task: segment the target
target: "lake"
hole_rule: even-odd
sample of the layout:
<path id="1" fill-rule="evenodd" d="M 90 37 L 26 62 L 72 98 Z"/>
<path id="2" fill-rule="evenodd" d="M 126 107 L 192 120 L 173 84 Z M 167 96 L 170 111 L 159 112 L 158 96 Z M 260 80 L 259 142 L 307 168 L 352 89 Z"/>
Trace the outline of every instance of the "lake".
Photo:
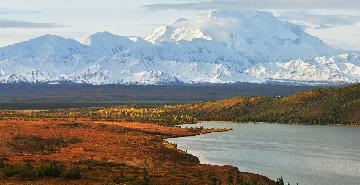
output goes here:
<path id="1" fill-rule="evenodd" d="M 223 165 L 227 164 L 238 167 L 240 171 L 249 172 L 265 175 L 273 179 L 283 177 L 285 182 L 289 182 L 294 185 L 298 182 L 301 185 L 360 185 L 360 128 L 356 128 L 336 126 L 317 126 L 295 125 L 269 124 L 238 124 L 226 122 L 202 122 L 195 125 L 183 125 L 183 127 L 197 127 L 202 126 L 205 128 L 231 128 L 234 130 L 227 132 L 206 134 L 197 136 L 167 139 L 171 142 L 177 144 L 178 148 L 199 157 L 201 163 Z"/>

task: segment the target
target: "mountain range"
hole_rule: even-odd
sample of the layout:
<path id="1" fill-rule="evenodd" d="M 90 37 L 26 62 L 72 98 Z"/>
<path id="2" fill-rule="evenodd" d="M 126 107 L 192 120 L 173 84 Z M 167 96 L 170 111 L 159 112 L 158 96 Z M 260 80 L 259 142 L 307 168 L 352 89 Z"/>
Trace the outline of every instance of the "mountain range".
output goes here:
<path id="1" fill-rule="evenodd" d="M 16 44 L 0 48 L 0 83 L 45 83 L 52 84 L 67 83 L 100 85 L 105 84 L 173 84 L 183 83 L 187 84 L 206 83 L 231 83 L 240 82 L 263 83 L 275 82 L 280 83 L 302 83 L 311 84 L 328 83 L 332 84 L 345 83 L 356 83 L 360 81 L 360 52 L 347 51 L 332 48 L 319 39 L 306 33 L 301 26 L 285 21 L 280 20 L 269 12 L 255 11 L 212 11 L 205 15 L 200 15 L 193 19 L 179 19 L 170 25 L 157 28 L 154 32 L 144 38 L 136 37 L 120 36 L 107 32 L 101 32 L 91 35 L 82 43 L 75 40 L 52 35 L 46 35 Z"/>

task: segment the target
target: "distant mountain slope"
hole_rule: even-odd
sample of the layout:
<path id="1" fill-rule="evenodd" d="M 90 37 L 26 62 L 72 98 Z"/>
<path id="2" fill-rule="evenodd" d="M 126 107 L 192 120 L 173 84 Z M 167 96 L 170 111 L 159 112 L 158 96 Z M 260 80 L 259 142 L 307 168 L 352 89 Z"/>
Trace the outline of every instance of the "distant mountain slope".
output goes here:
<path id="1" fill-rule="evenodd" d="M 165 42 L 190 41 L 198 39 L 204 39 L 216 43 L 229 49 L 237 51 L 250 59 L 254 61 L 281 61 L 295 59 L 310 59 L 319 56 L 330 56 L 336 54 L 336 50 L 329 47 L 319 39 L 308 34 L 299 26 L 285 21 L 280 21 L 270 13 L 258 11 L 238 11 L 234 12 L 230 11 L 212 11 L 207 15 L 201 15 L 192 20 L 184 19 L 180 19 L 171 25 L 158 28 L 156 31 L 144 39 L 153 43 Z"/>
<path id="2" fill-rule="evenodd" d="M 187 104 L 175 106 L 169 106 L 165 108 L 170 114 L 188 115 L 199 120 L 225 120 L 243 122 L 275 122 L 286 123 L 327 124 L 360 125 L 360 83 L 353 86 L 329 88 L 322 88 L 306 91 L 289 96 L 281 97 L 242 97 L 217 101 Z"/>
<path id="3" fill-rule="evenodd" d="M 52 84 L 65 83 L 88 84 L 100 85 L 105 84 L 161 84 L 228 83 L 241 82 L 266 83 L 270 81 L 313 84 L 322 83 L 355 83 L 360 81 L 360 64 L 358 54 L 349 52 L 341 56 L 342 51 L 336 50 L 328 46 L 319 39 L 308 34 L 299 26 L 285 21 L 280 21 L 270 13 L 258 11 L 241 11 L 235 12 L 213 11 L 206 15 L 201 15 L 194 19 L 180 19 L 168 26 L 161 27 L 145 38 L 117 36 L 108 32 L 97 33 L 90 36 L 84 43 L 52 35 L 47 35 L 6 47 L 0 48 L 0 83 L 47 83 Z"/>
<path id="4" fill-rule="evenodd" d="M 278 62 L 260 63 L 253 66 L 245 71 L 252 76 L 265 79 L 270 79 L 276 81 L 296 81 L 329 82 L 355 82 L 359 81 L 360 71 L 360 56 L 356 54 L 348 55 L 350 54 L 343 54 L 338 56 L 326 57 L 316 57 L 315 59 L 305 60 L 297 59 L 299 60 L 292 60 L 284 62 Z"/>

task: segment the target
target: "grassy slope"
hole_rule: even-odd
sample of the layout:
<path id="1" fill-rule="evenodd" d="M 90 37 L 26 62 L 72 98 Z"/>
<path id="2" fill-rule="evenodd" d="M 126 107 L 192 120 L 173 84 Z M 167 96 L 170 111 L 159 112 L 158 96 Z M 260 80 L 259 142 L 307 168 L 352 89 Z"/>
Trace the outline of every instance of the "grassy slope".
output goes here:
<path id="1" fill-rule="evenodd" d="M 225 120 L 243 122 L 247 121 L 264 122 L 302 123 L 315 124 L 360 124 L 360 84 L 345 87 L 323 88 L 306 91 L 289 96 L 283 97 L 242 97 L 223 100 L 188 104 L 173 106 L 168 106 L 164 108 L 173 114 L 185 114 L 190 115 L 200 120 Z"/>
<path id="2" fill-rule="evenodd" d="M 231 185 L 281 185 L 263 176 L 254 174 L 240 172 L 237 168 L 230 166 L 220 166 L 200 164 L 198 158 L 178 149 L 174 144 L 164 141 L 164 139 L 171 137 L 191 136 L 209 132 L 222 131 L 222 129 L 191 129 L 168 127 L 153 124 L 121 122 L 94 122 L 87 119 L 79 120 L 75 123 L 65 117 L 61 121 L 55 120 L 33 119 L 29 121 L 22 120 L 22 116 L 14 120 L 0 120 L 0 185 L 10 184 L 65 185 L 106 185 L 126 184 L 131 185 L 165 185 L 172 184 L 176 185 L 189 184 L 214 184 Z"/>

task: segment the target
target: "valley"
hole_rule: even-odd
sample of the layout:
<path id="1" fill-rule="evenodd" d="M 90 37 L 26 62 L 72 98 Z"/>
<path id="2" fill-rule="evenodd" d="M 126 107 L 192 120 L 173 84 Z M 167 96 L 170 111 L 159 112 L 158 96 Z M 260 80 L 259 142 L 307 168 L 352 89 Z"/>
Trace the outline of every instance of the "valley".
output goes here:
<path id="1" fill-rule="evenodd" d="M 41 184 L 51 183 L 58 184 L 84 184 L 88 183 L 97 184 L 167 184 L 171 182 L 175 184 L 207 184 L 282 185 L 283 179 L 270 179 L 263 176 L 239 171 L 236 167 L 200 164 L 198 158 L 178 149 L 176 145 L 168 143 L 165 139 L 203 134 L 214 132 L 230 131 L 229 129 L 215 128 L 179 128 L 180 124 L 194 124 L 200 121 L 233 121 L 241 123 L 258 122 L 317 125 L 321 124 L 355 126 L 359 126 L 360 96 L 359 84 L 348 86 L 326 87 L 311 89 L 284 96 L 258 96 L 238 97 L 227 99 L 175 104 L 161 105 L 125 105 L 110 107 L 99 107 L 27 110 L 4 109 L 0 111 L 0 125 L 1 161 L 0 171 L 2 184 L 20 184 L 31 181 Z"/>
<path id="2" fill-rule="evenodd" d="M 356 2 L 314 1 L 234 0 L 116 1 L 83 0 L 73 1 L 45 0 L 40 1 L 2 0 L 0 6 L 0 185 L 175 185 L 358 185 L 360 179 L 360 4 Z"/>

